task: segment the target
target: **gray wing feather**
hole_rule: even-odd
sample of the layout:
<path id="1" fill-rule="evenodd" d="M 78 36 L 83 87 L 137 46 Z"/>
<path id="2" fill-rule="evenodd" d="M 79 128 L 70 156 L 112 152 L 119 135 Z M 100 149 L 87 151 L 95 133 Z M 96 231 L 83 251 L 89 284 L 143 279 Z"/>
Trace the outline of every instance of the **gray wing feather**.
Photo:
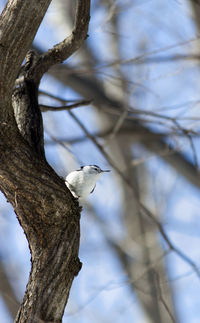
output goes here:
<path id="1" fill-rule="evenodd" d="M 73 185 L 71 185 L 67 180 L 64 182 L 67 182 L 67 185 L 69 189 L 71 192 L 72 193 L 74 193 L 77 197 L 78 199 L 79 197 L 76 193 L 76 191 Z"/>
<path id="2" fill-rule="evenodd" d="M 90 194 L 93 193 L 96 186 L 97 185 L 95 185 L 91 192 L 90 193 Z"/>

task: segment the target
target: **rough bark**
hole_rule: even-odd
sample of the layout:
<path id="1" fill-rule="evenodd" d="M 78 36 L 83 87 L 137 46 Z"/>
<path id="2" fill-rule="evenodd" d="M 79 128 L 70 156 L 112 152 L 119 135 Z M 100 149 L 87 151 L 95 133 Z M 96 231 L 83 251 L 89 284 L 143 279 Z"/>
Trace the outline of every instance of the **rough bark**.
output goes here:
<path id="1" fill-rule="evenodd" d="M 69 291 L 74 277 L 78 272 L 80 268 L 80 263 L 78 259 L 79 238 L 80 234 L 79 223 L 79 207 L 77 202 L 73 200 L 62 179 L 58 177 L 45 160 L 39 159 L 37 154 L 32 151 L 26 142 L 19 143 L 19 135 L 12 139 L 8 145 L 8 140 L 1 140 L 0 151 L 1 149 L 0 168 L 0 182 L 1 188 L 7 198 L 12 204 L 27 237 L 32 256 L 31 260 L 32 268 L 24 299 L 15 322 L 35 322 L 40 319 L 47 321 L 60 322 L 61 320 L 68 297 Z M 6 139 L 11 138 L 11 134 L 6 134 Z"/>
<path id="2" fill-rule="evenodd" d="M 42 117 L 38 103 L 38 92 L 37 87 L 33 80 L 25 78 L 22 85 L 14 90 L 12 98 L 12 103 L 14 111 L 15 119 L 19 130 L 24 139 L 25 139 L 33 150 L 41 156 L 44 157 L 44 147 L 43 126 Z"/>
<path id="3" fill-rule="evenodd" d="M 65 59 L 81 46 L 82 41 L 86 38 L 89 20 L 90 0 L 78 1 L 75 26 L 69 43 L 68 38 L 57 47 L 52 57 L 48 52 L 45 56 L 48 62 L 42 70 L 41 57 L 34 59 L 28 59 L 22 74 L 22 80 L 12 95 L 14 83 L 19 72 L 21 64 L 31 44 L 50 2 L 46 0 L 9 0 L 2 14 L 0 21 L 0 111 L 0 188 L 8 200 L 13 206 L 18 219 L 26 235 L 31 253 L 31 271 L 24 298 L 17 315 L 15 322 L 61 322 L 73 279 L 78 273 L 81 267 L 78 256 L 80 232 L 80 208 L 78 202 L 73 197 L 65 185 L 64 180 L 58 176 L 46 161 L 44 153 L 42 120 L 37 98 L 39 82 L 43 74 L 50 66 Z M 42 73 L 37 74 L 37 66 L 41 66 Z M 58 55 L 60 49 L 62 57 Z"/>
<path id="4" fill-rule="evenodd" d="M 9 0 L 6 5 L 1 15 L 0 26 L 1 33 L 0 34 L 0 86 L 1 96 L 9 98 L 9 99 L 19 70 L 23 60 L 33 40 L 49 5 L 52 0 L 39 0 L 35 1 L 25 0 Z M 1 105 L 1 111 L 5 113 Z"/>

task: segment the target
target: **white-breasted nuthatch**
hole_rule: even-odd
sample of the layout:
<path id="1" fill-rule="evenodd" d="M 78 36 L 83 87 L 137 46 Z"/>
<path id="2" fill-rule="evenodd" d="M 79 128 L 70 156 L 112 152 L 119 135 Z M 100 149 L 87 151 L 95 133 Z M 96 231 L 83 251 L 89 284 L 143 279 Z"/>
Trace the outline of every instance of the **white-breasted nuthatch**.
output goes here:
<path id="1" fill-rule="evenodd" d="M 83 166 L 79 169 L 71 172 L 67 175 L 65 182 L 70 191 L 75 198 L 85 198 L 91 193 L 94 191 L 96 184 L 97 181 L 102 174 L 102 173 L 106 172 L 110 172 L 110 170 L 102 170 L 99 166 L 93 165 L 89 165 L 87 166 Z"/>

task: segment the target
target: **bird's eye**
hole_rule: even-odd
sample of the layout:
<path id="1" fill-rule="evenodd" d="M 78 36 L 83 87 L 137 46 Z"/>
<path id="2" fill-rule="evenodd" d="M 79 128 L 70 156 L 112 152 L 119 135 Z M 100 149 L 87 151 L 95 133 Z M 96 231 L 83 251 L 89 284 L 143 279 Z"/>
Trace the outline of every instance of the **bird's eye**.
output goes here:
<path id="1" fill-rule="evenodd" d="M 98 169 L 100 168 L 95 165 L 93 165 L 93 169 L 97 171 L 100 170 Z"/>

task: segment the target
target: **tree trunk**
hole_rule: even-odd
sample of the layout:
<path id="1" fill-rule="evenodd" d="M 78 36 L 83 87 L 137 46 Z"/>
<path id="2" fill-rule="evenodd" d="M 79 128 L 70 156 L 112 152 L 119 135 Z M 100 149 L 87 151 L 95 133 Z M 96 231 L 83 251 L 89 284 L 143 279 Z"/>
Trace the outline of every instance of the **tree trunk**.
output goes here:
<path id="1" fill-rule="evenodd" d="M 14 208 L 19 221 L 22 225 L 28 240 L 32 257 L 31 261 L 32 267 L 30 276 L 23 302 L 16 318 L 16 322 L 36 322 L 40 319 L 47 321 L 60 322 L 64 311 L 73 279 L 78 273 L 81 267 L 78 257 L 80 230 L 79 222 L 80 216 L 80 209 L 77 202 L 74 200 L 65 185 L 63 179 L 59 178 L 43 158 L 40 159 L 21 138 L 18 133 L 10 133 L 6 130 L 3 132 L 1 127 L 0 138 L 1 138 L 0 147 L 0 185 L 1 189 Z"/>
<path id="2" fill-rule="evenodd" d="M 81 263 L 78 257 L 80 234 L 80 214 L 81 208 L 66 186 L 64 180 L 58 176 L 48 164 L 45 158 L 44 150 L 42 117 L 38 104 L 38 86 L 43 73 L 52 65 L 62 61 L 71 55 L 75 50 L 79 48 L 86 37 L 89 23 L 90 0 L 77 1 L 77 5 L 75 24 L 72 35 L 42 56 L 35 56 L 31 52 L 26 58 L 27 62 L 22 70 L 20 68 L 21 64 L 48 7 L 50 0 L 9 0 L 2 14 L 0 21 L 0 119 L 0 188 L 8 200 L 13 206 L 18 219 L 24 231 L 28 241 L 31 254 L 31 271 L 24 298 L 17 315 L 15 322 L 61 322 L 73 279 L 78 273 L 81 268 Z M 13 93 L 13 87 L 20 70 L 22 74 L 21 79 Z"/>

